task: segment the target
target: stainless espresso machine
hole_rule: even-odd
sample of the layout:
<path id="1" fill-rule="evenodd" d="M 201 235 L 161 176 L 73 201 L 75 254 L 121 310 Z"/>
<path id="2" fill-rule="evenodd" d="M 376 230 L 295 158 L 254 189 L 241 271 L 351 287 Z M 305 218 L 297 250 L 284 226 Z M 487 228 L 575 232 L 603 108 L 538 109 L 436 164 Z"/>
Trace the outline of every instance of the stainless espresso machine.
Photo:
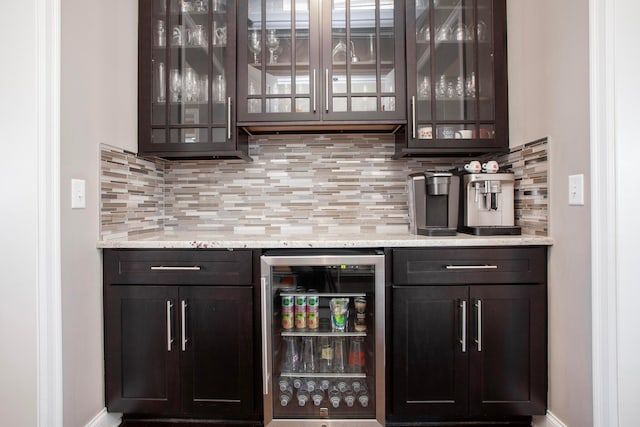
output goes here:
<path id="1" fill-rule="evenodd" d="M 514 225 L 514 173 L 471 173 L 462 176 L 461 207 L 460 212 L 459 231 L 470 234 L 485 236 L 494 235 L 521 235 L 521 228 Z"/>
<path id="2" fill-rule="evenodd" d="M 425 172 L 408 175 L 410 233 L 431 236 L 447 236 L 456 234 L 458 221 L 459 186 L 459 177 L 448 172 Z"/>

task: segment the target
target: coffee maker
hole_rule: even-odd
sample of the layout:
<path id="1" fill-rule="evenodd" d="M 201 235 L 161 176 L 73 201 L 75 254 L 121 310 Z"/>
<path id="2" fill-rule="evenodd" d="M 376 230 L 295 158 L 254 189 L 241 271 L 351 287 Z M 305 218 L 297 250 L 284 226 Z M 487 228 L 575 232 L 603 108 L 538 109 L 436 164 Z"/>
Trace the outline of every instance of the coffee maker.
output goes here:
<path id="1" fill-rule="evenodd" d="M 460 198 L 460 210 L 459 231 L 470 234 L 482 236 L 499 235 L 521 235 L 521 228 L 514 225 L 514 173 L 471 173 L 462 175 Z"/>
<path id="2" fill-rule="evenodd" d="M 446 236 L 455 235 L 457 231 L 459 194 L 459 176 L 446 172 L 425 172 L 408 175 L 409 206 L 410 232 L 414 234 L 433 236 Z"/>

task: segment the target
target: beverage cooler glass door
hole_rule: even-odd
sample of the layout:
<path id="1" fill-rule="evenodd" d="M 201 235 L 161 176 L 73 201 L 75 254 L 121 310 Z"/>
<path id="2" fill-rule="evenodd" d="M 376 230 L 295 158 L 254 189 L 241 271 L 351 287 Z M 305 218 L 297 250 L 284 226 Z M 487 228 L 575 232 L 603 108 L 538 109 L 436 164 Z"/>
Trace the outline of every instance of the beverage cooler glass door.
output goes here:
<path id="1" fill-rule="evenodd" d="M 261 274 L 264 418 L 266 426 L 384 426 L 384 256 L 374 251 L 351 251 L 339 254 L 315 255 L 292 251 L 290 256 L 281 252 L 265 254 L 261 259 Z"/>

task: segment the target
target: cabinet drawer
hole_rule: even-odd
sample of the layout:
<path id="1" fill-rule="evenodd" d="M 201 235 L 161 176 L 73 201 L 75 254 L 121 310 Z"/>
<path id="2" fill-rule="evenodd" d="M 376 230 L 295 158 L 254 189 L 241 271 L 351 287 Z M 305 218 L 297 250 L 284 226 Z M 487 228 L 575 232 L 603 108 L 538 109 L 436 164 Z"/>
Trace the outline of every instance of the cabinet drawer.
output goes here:
<path id="1" fill-rule="evenodd" d="M 470 284 L 481 283 L 493 284 L 516 283 L 546 283 L 546 247 L 484 247 L 482 248 L 426 248 L 396 249 L 392 250 L 393 274 L 393 283 L 400 285 Z"/>
<path id="2" fill-rule="evenodd" d="M 104 267 L 105 283 L 113 284 L 164 285 L 251 285 L 253 281 L 253 275 L 252 250 L 198 250 L 194 249 L 176 250 L 151 250 L 107 249 L 104 253 Z"/>

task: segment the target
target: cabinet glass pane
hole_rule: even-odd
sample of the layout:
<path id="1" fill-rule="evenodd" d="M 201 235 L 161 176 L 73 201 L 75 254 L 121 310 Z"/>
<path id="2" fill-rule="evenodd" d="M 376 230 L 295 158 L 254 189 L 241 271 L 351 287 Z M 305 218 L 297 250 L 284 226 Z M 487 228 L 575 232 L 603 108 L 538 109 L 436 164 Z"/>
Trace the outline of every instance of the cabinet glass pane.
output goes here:
<path id="1" fill-rule="evenodd" d="M 296 107 L 296 94 L 310 95 L 310 39 L 309 35 L 310 13 L 309 0 L 249 0 L 248 5 L 248 42 L 247 46 L 248 70 L 247 92 L 249 98 L 248 112 L 290 113 L 304 110 Z"/>
<path id="2" fill-rule="evenodd" d="M 350 76 L 352 93 L 377 93 L 377 68 L 374 54 L 374 60 L 361 61 L 359 52 L 364 52 L 363 47 L 369 45 L 369 36 L 375 36 L 376 32 L 376 4 L 375 0 L 357 1 L 350 1 L 349 25 L 350 30 L 347 56 L 351 65 L 351 71 Z M 354 99 L 353 104 L 353 111 L 363 111 L 359 109 L 360 105 Z M 364 111 L 371 111 L 369 108 Z M 373 111 L 377 111 L 375 107 Z"/>
<path id="3" fill-rule="evenodd" d="M 331 98 L 330 110 L 334 112 L 351 111 L 357 112 L 368 111 L 395 111 L 395 105 L 395 92 L 395 61 L 394 12 L 395 4 L 394 0 L 333 0 L 331 14 L 331 49 L 330 56 L 331 62 L 330 91 L 337 96 Z"/>
<path id="4" fill-rule="evenodd" d="M 494 68 L 493 57 L 494 57 L 492 36 L 493 32 L 492 23 L 493 10 L 492 8 L 493 2 L 490 0 L 478 0 L 478 18 L 475 34 L 477 38 L 479 58 L 479 62 L 478 66 L 479 72 L 478 87 L 477 87 L 479 98 L 479 118 L 482 120 L 493 120 L 495 117 L 495 107 Z"/>
<path id="5" fill-rule="evenodd" d="M 475 93 L 471 88 L 475 79 L 475 72 L 476 68 L 474 42 L 474 9 L 472 0 L 462 0 L 455 3 L 445 0 L 434 1 L 433 22 L 432 32 L 434 51 L 435 73 L 432 80 L 436 102 L 436 108 L 435 115 L 437 120 L 476 120 L 476 110 Z"/>
<path id="6" fill-rule="evenodd" d="M 199 1 L 184 1 L 180 2 L 170 2 L 169 24 L 167 30 L 171 31 L 169 39 L 168 54 L 168 80 L 167 87 L 168 91 L 169 119 L 169 124 L 179 124 L 196 125 L 209 123 L 209 43 L 210 37 L 209 6 L 209 2 Z M 206 131 L 203 136 L 196 132 L 183 132 L 182 140 L 174 140 L 173 135 L 170 142 L 207 142 Z"/>
<path id="7" fill-rule="evenodd" d="M 432 70 L 431 51 L 431 39 L 430 4 L 429 0 L 417 0 L 415 11 L 416 33 L 416 99 L 416 119 L 419 124 L 432 119 L 431 100 L 433 96 L 433 87 L 431 75 Z M 427 134 L 426 130 L 420 133 L 419 138 L 424 139 L 429 139 L 431 132 Z"/>

